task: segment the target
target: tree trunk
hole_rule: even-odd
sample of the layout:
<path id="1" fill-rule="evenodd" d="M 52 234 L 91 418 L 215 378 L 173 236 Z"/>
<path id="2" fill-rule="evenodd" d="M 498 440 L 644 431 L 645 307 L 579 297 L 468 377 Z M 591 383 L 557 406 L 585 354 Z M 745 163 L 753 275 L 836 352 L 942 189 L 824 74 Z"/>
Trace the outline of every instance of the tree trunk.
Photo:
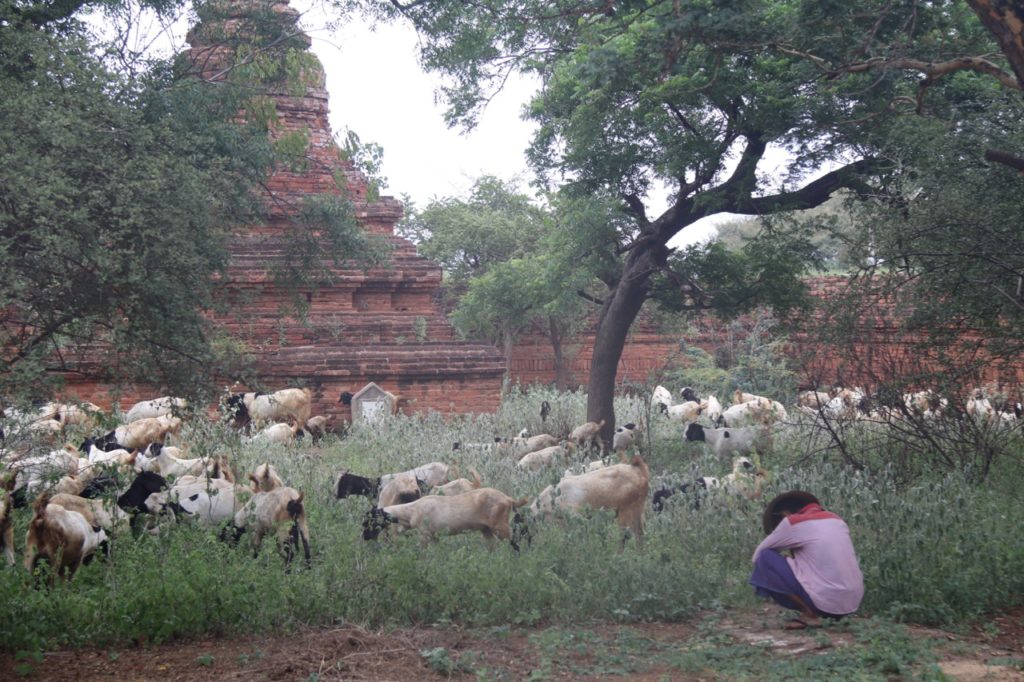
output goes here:
<path id="1" fill-rule="evenodd" d="M 502 331 L 502 344 L 505 366 L 504 383 L 506 388 L 509 388 L 511 384 L 511 365 L 515 338 L 514 334 L 507 330 Z"/>
<path id="2" fill-rule="evenodd" d="M 609 444 L 615 427 L 614 390 L 618 365 L 630 327 L 644 304 L 649 286 L 649 267 L 650 255 L 647 249 L 640 248 L 635 250 L 624 266 L 622 277 L 606 299 L 601 311 L 597 326 L 588 385 L 587 420 L 592 421 L 606 420 L 601 433 L 602 438 Z"/>
<path id="3" fill-rule="evenodd" d="M 555 381 L 556 388 L 561 391 L 568 390 L 575 387 L 570 386 L 571 374 L 563 349 L 566 335 L 564 326 L 559 324 L 554 316 L 548 316 L 548 337 L 552 347 L 554 359 Z"/>

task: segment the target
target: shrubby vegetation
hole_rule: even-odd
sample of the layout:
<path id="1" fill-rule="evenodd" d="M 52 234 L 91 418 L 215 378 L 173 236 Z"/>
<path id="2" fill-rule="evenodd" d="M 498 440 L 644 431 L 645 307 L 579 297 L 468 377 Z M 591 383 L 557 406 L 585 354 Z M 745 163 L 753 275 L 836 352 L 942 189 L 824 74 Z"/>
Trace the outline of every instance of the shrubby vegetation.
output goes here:
<path id="1" fill-rule="evenodd" d="M 342 469 L 368 475 L 397 471 L 436 459 L 452 461 L 451 442 L 482 442 L 526 428 L 535 433 L 544 430 L 537 409 L 543 398 L 553 405 L 547 428 L 557 432 L 582 421 L 585 396 L 542 389 L 512 390 L 498 414 L 444 420 L 438 416 L 396 417 L 377 427 L 355 426 L 344 440 L 328 440 L 320 447 L 239 446 L 236 435 L 209 425 L 195 426 L 183 437 L 211 452 L 229 451 L 242 475 L 264 460 L 274 463 L 291 486 L 304 490 L 314 553 L 312 568 L 286 573 L 270 542 L 255 561 L 244 543 L 235 549 L 217 540 L 215 531 L 182 525 L 157 536 L 117 537 L 111 558 L 82 569 L 72 583 L 39 590 L 22 568 L 0 568 L 0 639 L 8 649 L 32 651 L 56 646 L 161 640 L 204 633 L 225 634 L 347 622 L 382 625 L 454 622 L 469 625 L 545 624 L 682 619 L 706 608 L 751 606 L 755 600 L 746 582 L 752 551 L 761 536 L 762 502 L 719 496 L 695 510 L 686 504 L 675 505 L 660 516 L 648 515 L 646 549 L 617 552 L 620 532 L 606 513 L 561 524 L 532 522 L 533 542 L 517 556 L 506 544 L 489 553 L 479 535 L 450 536 L 423 548 L 414 532 L 390 542 L 366 543 L 360 537 L 365 498 L 333 499 L 332 484 Z M 765 496 L 796 487 L 813 491 L 849 522 L 868 587 L 862 612 L 920 623 L 954 625 L 1020 602 L 1024 589 L 1024 538 L 1018 530 L 1024 502 L 1017 493 L 1022 477 L 1019 442 L 1015 457 L 1003 459 L 990 481 L 976 482 L 960 473 L 923 472 L 911 480 L 893 475 L 885 446 L 872 446 L 861 471 L 846 466 L 828 450 L 809 456 L 803 432 L 792 428 L 777 439 L 776 452 L 764 462 L 773 474 Z M 652 486 L 701 474 L 723 475 L 730 466 L 707 455 L 701 445 L 683 443 L 679 426 L 654 415 L 644 454 L 652 469 Z M 555 469 L 528 476 L 514 469 L 512 459 L 464 450 L 456 459 L 462 471 L 475 466 L 487 484 L 515 496 L 533 496 L 560 474 Z M 646 412 L 645 399 L 619 399 L 616 408 L 621 421 L 637 420 Z M 16 516 L 17 546 L 22 549 L 27 513 Z"/>

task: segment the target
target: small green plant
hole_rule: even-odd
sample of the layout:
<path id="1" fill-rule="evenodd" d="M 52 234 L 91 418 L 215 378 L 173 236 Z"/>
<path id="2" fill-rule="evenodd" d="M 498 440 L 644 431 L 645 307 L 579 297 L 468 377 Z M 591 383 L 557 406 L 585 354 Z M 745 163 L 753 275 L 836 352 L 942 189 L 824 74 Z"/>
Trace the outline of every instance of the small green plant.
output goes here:
<path id="1" fill-rule="evenodd" d="M 427 339 L 427 322 L 425 317 L 421 316 L 417 316 L 413 323 L 413 329 L 416 340 L 420 343 L 424 343 Z"/>
<path id="2" fill-rule="evenodd" d="M 436 672 L 449 676 L 460 670 L 459 661 L 451 656 L 450 652 L 445 647 L 436 647 L 431 649 L 425 649 L 420 651 L 420 655 L 425 658 L 430 668 Z"/>
<path id="3" fill-rule="evenodd" d="M 195 659 L 195 661 L 199 666 L 208 667 L 212 666 L 214 662 L 214 656 L 207 654 L 202 654 Z"/>

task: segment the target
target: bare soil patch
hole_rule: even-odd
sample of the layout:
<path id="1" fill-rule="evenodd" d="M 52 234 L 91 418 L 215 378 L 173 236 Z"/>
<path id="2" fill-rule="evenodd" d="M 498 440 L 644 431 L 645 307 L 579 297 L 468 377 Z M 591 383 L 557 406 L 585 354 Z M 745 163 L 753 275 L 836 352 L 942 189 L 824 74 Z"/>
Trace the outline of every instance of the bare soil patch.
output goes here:
<path id="1" fill-rule="evenodd" d="M 532 675 L 555 680 L 595 680 L 613 678 L 641 681 L 726 679 L 712 670 L 685 674 L 655 660 L 645 660 L 643 647 L 630 646 L 629 642 L 644 641 L 660 649 L 689 646 L 704 619 L 677 623 L 589 624 L 555 627 L 462 629 L 454 627 L 426 627 L 374 631 L 352 626 L 303 630 L 290 633 L 180 640 L 166 644 L 47 652 L 40 660 L 17 660 L 10 654 L 0 655 L 0 679 L 149 681 L 154 680 L 365 680 L 407 682 L 425 679 L 468 679 L 525 680 Z M 907 628 L 914 636 L 951 642 L 949 652 L 942 655 L 941 668 L 951 680 L 1002 680 L 1024 682 L 1024 674 L 1014 662 L 1024 657 L 1024 607 L 997 616 L 968 634 L 956 635 L 926 628 Z M 850 632 L 839 629 L 784 631 L 779 611 L 768 607 L 758 610 L 727 612 L 715 620 L 714 628 L 731 641 L 771 650 L 778 657 L 810 656 L 827 649 L 854 645 Z M 607 668 L 607 657 L 618 646 L 617 666 Z"/>

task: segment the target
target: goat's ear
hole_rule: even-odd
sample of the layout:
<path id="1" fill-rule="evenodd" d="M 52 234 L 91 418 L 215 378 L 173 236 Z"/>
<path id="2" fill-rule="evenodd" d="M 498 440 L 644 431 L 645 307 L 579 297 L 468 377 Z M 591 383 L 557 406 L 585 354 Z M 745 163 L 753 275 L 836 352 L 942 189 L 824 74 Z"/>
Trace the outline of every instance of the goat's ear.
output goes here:
<path id="1" fill-rule="evenodd" d="M 251 482 L 258 486 L 260 485 L 260 481 L 254 474 L 250 473 L 248 477 Z"/>

